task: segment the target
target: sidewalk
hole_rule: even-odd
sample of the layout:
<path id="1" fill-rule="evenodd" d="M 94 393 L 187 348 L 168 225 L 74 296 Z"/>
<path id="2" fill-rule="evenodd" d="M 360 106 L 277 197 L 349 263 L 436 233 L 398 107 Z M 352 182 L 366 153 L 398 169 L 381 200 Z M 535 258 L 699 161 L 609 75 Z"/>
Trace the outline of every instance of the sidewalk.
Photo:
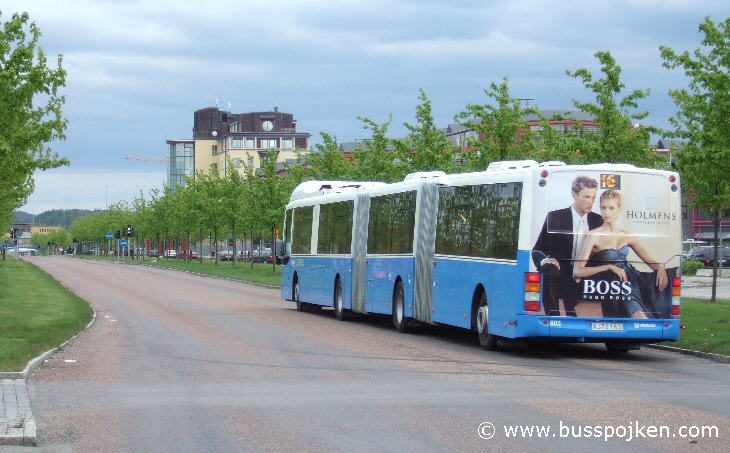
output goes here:
<path id="1" fill-rule="evenodd" d="M 682 296 L 705 299 L 710 299 L 711 295 L 712 276 L 682 276 Z M 722 272 L 723 277 L 717 279 L 717 288 L 716 297 L 722 299 L 730 299 L 730 270 L 724 268 Z"/>
<path id="2" fill-rule="evenodd" d="M 36 428 L 35 421 L 32 415 L 30 403 L 25 379 L 2 379 L 0 382 L 0 446 L 5 445 L 22 445 L 31 446 L 35 445 L 36 439 Z"/>

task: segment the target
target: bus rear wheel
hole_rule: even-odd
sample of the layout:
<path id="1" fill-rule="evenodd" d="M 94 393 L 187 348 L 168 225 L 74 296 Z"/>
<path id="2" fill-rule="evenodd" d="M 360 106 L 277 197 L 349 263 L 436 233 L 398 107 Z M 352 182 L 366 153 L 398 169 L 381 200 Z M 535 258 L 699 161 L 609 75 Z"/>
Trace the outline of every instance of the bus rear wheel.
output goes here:
<path id="1" fill-rule="evenodd" d="M 489 312 L 486 294 L 482 292 L 476 314 L 476 325 L 479 342 L 481 347 L 486 350 L 496 350 L 499 346 L 499 340 L 497 336 L 489 333 Z"/>
<path id="2" fill-rule="evenodd" d="M 335 279 L 334 292 L 334 313 L 337 320 L 344 321 L 346 318 L 346 313 L 343 307 L 342 284 L 339 277 Z"/>
<path id="3" fill-rule="evenodd" d="M 395 330 L 401 333 L 407 332 L 408 328 L 408 321 L 405 315 L 404 297 L 404 293 L 402 281 L 398 280 L 394 289 L 393 300 L 393 323 Z"/>
<path id="4" fill-rule="evenodd" d="M 297 311 L 302 312 L 308 311 L 308 304 L 305 303 L 300 301 L 299 294 L 299 285 L 298 281 L 295 281 L 293 289 L 293 299 L 295 302 Z"/>

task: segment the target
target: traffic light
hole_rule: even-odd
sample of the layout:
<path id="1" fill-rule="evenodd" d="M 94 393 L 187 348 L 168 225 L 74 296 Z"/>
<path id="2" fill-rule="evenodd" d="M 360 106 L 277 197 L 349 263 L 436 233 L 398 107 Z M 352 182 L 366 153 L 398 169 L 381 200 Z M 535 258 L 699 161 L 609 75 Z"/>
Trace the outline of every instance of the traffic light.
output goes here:
<path id="1" fill-rule="evenodd" d="M 121 234 L 120 230 L 117 230 L 114 234 L 114 238 L 116 239 L 120 239 L 121 238 Z"/>
<path id="2" fill-rule="evenodd" d="M 127 237 L 131 237 L 134 235 L 135 231 L 134 227 L 130 225 L 128 225 L 125 229 L 125 234 Z"/>

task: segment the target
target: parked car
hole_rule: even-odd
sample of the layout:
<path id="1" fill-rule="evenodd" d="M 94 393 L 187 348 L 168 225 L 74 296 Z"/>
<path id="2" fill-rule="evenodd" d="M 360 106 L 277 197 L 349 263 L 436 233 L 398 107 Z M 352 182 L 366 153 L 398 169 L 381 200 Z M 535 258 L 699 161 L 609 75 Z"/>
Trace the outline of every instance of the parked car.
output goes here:
<path id="1" fill-rule="evenodd" d="M 169 249 L 164 252 L 164 256 L 167 258 L 173 258 L 177 257 L 177 253 L 176 250 L 172 249 Z"/>
<path id="2" fill-rule="evenodd" d="M 155 258 L 159 257 L 159 253 L 158 250 L 154 249 L 152 249 L 147 251 L 147 256 L 150 257 L 155 257 Z"/>
<path id="3" fill-rule="evenodd" d="M 223 250 L 218 252 L 218 259 L 221 261 L 233 261 L 233 256 L 234 258 L 233 252 L 229 250 Z"/>
<path id="4" fill-rule="evenodd" d="M 181 251 L 178 255 L 178 258 L 183 259 L 198 259 L 199 257 L 198 253 L 193 250 L 183 250 L 185 251 Z"/>
<path id="5" fill-rule="evenodd" d="M 715 251 L 713 246 L 702 246 L 691 249 L 687 255 L 687 260 L 703 262 L 705 268 L 712 268 L 714 264 Z M 730 267 L 730 247 L 719 247 L 720 257 L 719 266 L 724 267 Z"/>
<path id="6" fill-rule="evenodd" d="M 271 263 L 274 258 L 272 252 L 270 248 L 265 248 L 263 249 L 257 249 L 253 251 L 252 260 L 256 263 Z"/>

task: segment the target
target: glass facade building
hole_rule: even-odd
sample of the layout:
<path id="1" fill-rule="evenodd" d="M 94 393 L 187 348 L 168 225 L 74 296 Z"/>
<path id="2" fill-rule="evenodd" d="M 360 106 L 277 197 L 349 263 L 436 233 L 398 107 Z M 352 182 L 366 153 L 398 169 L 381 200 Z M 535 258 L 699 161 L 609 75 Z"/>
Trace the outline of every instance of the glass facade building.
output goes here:
<path id="1" fill-rule="evenodd" d="M 194 141 L 190 140 L 168 140 L 168 166 L 167 185 L 172 188 L 186 185 L 184 176 L 194 177 L 195 162 Z"/>

